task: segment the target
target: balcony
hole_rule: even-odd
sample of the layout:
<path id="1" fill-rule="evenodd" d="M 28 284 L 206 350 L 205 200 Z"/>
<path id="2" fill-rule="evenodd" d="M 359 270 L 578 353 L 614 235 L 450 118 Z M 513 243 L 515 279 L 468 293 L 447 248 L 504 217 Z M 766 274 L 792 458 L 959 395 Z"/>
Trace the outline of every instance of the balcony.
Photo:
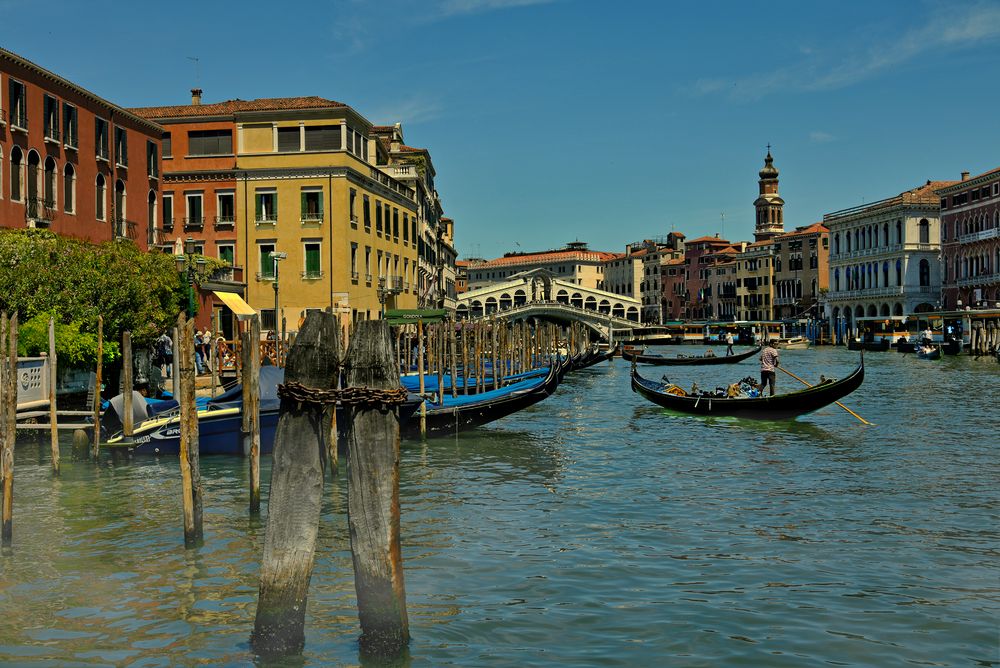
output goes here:
<path id="1" fill-rule="evenodd" d="M 255 218 L 255 225 L 275 225 L 277 222 L 277 214 L 274 212 L 263 212 L 265 213 L 258 214 Z"/>
<path id="2" fill-rule="evenodd" d="M 106 147 L 101 147 L 99 146 L 96 150 L 95 156 L 98 161 L 109 162 L 109 153 Z"/>
<path id="3" fill-rule="evenodd" d="M 10 122 L 11 130 L 27 133 L 28 129 L 28 119 L 23 110 L 15 110 L 10 117 Z"/>
<path id="4" fill-rule="evenodd" d="M 357 229 L 358 225 L 358 217 L 355 215 L 351 215 L 350 218 L 350 225 L 352 228 Z M 370 227 L 370 224 L 369 226 L 366 227 Z"/>
<path id="5" fill-rule="evenodd" d="M 214 227 L 217 229 L 232 229 L 235 225 L 235 214 L 224 214 L 222 215 L 215 216 L 214 223 Z"/>
<path id="6" fill-rule="evenodd" d="M 384 168 L 391 176 L 397 179 L 417 178 L 419 176 L 415 164 L 396 164 Z"/>
<path id="7" fill-rule="evenodd" d="M 322 223 L 324 219 L 324 214 L 323 210 L 311 210 L 302 212 L 300 222 L 303 224 L 313 224 Z"/>
<path id="8" fill-rule="evenodd" d="M 47 227 L 51 224 L 55 208 L 55 201 L 37 198 L 31 198 L 26 201 L 26 216 L 29 227 Z"/>
<path id="9" fill-rule="evenodd" d="M 368 273 L 366 273 L 365 276 L 365 280 L 367 283 L 371 283 L 372 281 L 372 274 Z"/>
<path id="10" fill-rule="evenodd" d="M 76 151 L 78 146 L 78 138 L 75 131 L 64 133 L 63 140 L 63 148 Z"/>
<path id="11" fill-rule="evenodd" d="M 355 282 L 359 280 L 359 273 L 356 271 L 352 271 L 351 274 L 351 280 Z"/>
<path id="12" fill-rule="evenodd" d="M 138 224 L 134 221 L 129 220 L 122 218 L 116 218 L 113 223 L 113 230 L 115 239 L 120 238 L 135 240 L 137 235 Z"/>
<path id="13" fill-rule="evenodd" d="M 274 272 L 256 272 L 255 276 L 257 281 L 261 282 L 265 282 L 274 281 Z"/>
<path id="14" fill-rule="evenodd" d="M 172 231 L 174 226 L 174 222 L 172 218 L 168 219 L 164 219 L 162 223 L 162 227 L 164 231 Z"/>
<path id="15" fill-rule="evenodd" d="M 991 239 L 996 238 L 1000 235 L 1000 228 L 992 228 L 973 233 L 962 235 L 958 237 L 958 243 L 962 244 Z"/>
<path id="16" fill-rule="evenodd" d="M 201 230 L 204 226 L 204 218 L 201 216 L 193 216 L 184 218 L 184 230 Z"/>
<path id="17" fill-rule="evenodd" d="M 983 272 L 976 276 L 962 278 L 957 280 L 956 284 L 960 287 L 993 285 L 994 284 L 1000 283 L 1000 273 L 987 273 Z"/>
<path id="18" fill-rule="evenodd" d="M 322 278 L 324 276 L 324 272 L 321 270 L 308 270 L 300 272 L 300 275 L 303 280 L 314 280 Z"/>
<path id="19" fill-rule="evenodd" d="M 43 141 L 46 143 L 53 143 L 57 145 L 61 143 L 60 135 L 60 131 L 53 127 L 46 127 L 44 130 L 44 134 Z"/>
<path id="20" fill-rule="evenodd" d="M 830 290 L 828 294 L 828 300 L 857 299 L 903 295 L 903 286 L 887 286 L 889 287 L 872 288 L 838 291 Z M 929 291 L 931 288 L 925 288 Z M 918 291 L 914 289 L 913 292 Z"/>

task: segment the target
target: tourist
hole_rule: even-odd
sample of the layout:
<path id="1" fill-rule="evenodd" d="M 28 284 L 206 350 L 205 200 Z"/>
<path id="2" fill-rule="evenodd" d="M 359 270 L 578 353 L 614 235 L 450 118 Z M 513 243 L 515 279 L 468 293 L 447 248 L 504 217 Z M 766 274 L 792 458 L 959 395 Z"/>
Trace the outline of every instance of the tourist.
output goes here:
<path id="1" fill-rule="evenodd" d="M 933 339 L 933 334 L 932 330 L 929 325 L 926 330 L 922 333 L 922 343 L 928 344 L 932 343 Z"/>
<path id="2" fill-rule="evenodd" d="M 165 332 L 155 341 L 155 352 L 158 364 L 161 368 L 161 375 L 170 378 L 172 374 L 173 355 L 172 338 Z M 165 372 L 163 368 L 165 365 Z"/>
<path id="3" fill-rule="evenodd" d="M 203 363 L 202 354 L 203 345 L 202 334 L 199 330 L 195 330 L 194 335 L 195 370 L 196 375 L 202 374 Z"/>
<path id="4" fill-rule="evenodd" d="M 733 336 L 731 332 L 727 332 L 725 338 L 725 342 L 727 346 L 726 357 L 734 354 L 733 348 L 734 340 Z"/>
<path id="5" fill-rule="evenodd" d="M 774 396 L 776 383 L 776 369 L 779 365 L 779 352 L 771 345 L 770 340 L 764 339 L 764 347 L 760 355 L 761 386 L 760 391 L 762 396 L 766 387 L 770 387 L 770 396 Z"/>

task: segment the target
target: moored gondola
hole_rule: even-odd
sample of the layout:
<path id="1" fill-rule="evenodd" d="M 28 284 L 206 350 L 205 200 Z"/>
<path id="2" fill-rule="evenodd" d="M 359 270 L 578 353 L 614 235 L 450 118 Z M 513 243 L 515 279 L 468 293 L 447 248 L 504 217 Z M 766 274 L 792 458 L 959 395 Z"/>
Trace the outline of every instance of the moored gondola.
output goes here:
<path id="1" fill-rule="evenodd" d="M 665 408 L 681 412 L 707 415 L 730 416 L 755 419 L 778 420 L 791 418 L 814 411 L 837 401 L 860 387 L 864 378 L 864 363 L 863 358 L 856 369 L 843 379 L 824 382 L 802 390 L 773 396 L 750 398 L 731 398 L 704 393 L 691 396 L 678 387 L 643 378 L 633 365 L 631 380 L 632 390 L 648 400 Z"/>
<path id="2" fill-rule="evenodd" d="M 727 356 L 723 355 L 711 356 L 685 356 L 669 357 L 658 355 L 649 355 L 623 350 L 622 355 L 623 359 L 639 363 L 654 365 L 709 365 L 732 364 L 745 360 L 760 352 L 761 348 L 757 347 L 748 351 Z"/>

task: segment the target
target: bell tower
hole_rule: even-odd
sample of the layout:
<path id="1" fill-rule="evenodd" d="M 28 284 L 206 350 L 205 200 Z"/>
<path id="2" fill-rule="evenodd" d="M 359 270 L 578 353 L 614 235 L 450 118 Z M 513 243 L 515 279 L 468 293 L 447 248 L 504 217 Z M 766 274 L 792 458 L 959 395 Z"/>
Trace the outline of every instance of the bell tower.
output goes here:
<path id="1" fill-rule="evenodd" d="M 783 200 L 778 193 L 778 171 L 773 165 L 773 159 L 770 152 L 769 144 L 764 166 L 759 173 L 759 195 L 754 204 L 756 212 L 755 241 L 764 241 L 784 233 L 783 218 Z"/>

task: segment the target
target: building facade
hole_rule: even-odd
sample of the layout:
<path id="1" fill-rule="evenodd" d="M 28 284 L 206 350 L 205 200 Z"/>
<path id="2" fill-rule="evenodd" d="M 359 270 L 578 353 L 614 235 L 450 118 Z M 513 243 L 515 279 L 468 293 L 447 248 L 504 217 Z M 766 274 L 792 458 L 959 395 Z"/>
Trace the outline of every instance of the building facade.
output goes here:
<path id="1" fill-rule="evenodd" d="M 9 51 L 0 49 L 0 227 L 21 228 L 47 228 L 58 234 L 99 242 L 125 237 L 144 249 L 156 244 L 160 211 L 161 127 L 134 114 Z"/>
<path id="2" fill-rule="evenodd" d="M 749 321 L 773 321 L 773 263 L 772 258 L 773 252 L 772 241 L 764 240 L 748 244 L 737 260 L 736 296 L 738 307 L 738 320 Z"/>
<path id="3" fill-rule="evenodd" d="M 584 242 L 574 242 L 561 249 L 530 253 L 507 253 L 502 257 L 468 265 L 468 290 L 475 290 L 495 284 L 506 282 L 510 277 L 532 269 L 544 269 L 561 280 L 580 286 L 597 290 L 604 280 L 604 272 L 605 262 L 615 256 L 611 253 L 589 250 Z"/>
<path id="4" fill-rule="evenodd" d="M 856 334 L 858 317 L 902 316 L 935 310 L 940 307 L 941 296 L 940 241 L 940 201 L 936 192 L 955 183 L 948 181 L 930 182 L 881 201 L 824 215 L 823 225 L 828 228 L 830 241 L 830 282 L 827 297 L 827 318 L 836 331 Z"/>
<path id="5" fill-rule="evenodd" d="M 824 316 L 819 311 L 819 300 L 828 290 L 829 272 L 829 230 L 821 224 L 817 223 L 774 237 L 772 241 L 774 286 L 773 291 L 773 314 L 775 319 L 819 319 Z"/>
<path id="6" fill-rule="evenodd" d="M 686 243 L 684 252 L 685 272 L 685 282 L 683 317 L 690 320 L 706 320 L 715 317 L 712 305 L 713 297 L 710 282 L 712 275 L 712 268 L 717 262 L 731 259 L 725 251 L 733 248 L 730 242 L 716 235 L 700 237 Z"/>
<path id="7" fill-rule="evenodd" d="M 968 306 L 995 306 L 1000 300 L 1000 167 L 971 178 L 967 172 L 963 172 L 961 181 L 938 191 L 941 214 L 942 285 L 942 309 L 953 310 Z"/>

